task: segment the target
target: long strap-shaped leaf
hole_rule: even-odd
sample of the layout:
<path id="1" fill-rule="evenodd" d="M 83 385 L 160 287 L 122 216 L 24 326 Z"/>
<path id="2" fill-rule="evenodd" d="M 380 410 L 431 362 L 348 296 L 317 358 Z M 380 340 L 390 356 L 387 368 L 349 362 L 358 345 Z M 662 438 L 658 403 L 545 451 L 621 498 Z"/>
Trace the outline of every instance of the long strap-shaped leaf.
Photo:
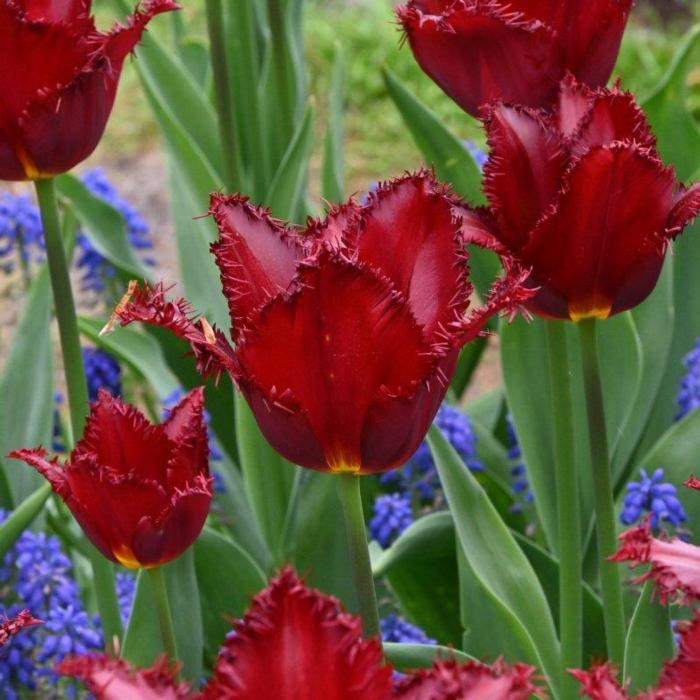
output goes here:
<path id="1" fill-rule="evenodd" d="M 553 693 L 556 698 L 560 663 L 558 642 L 553 619 L 543 590 L 531 565 L 477 480 L 465 466 L 453 448 L 437 428 L 431 427 L 428 439 L 433 456 L 455 523 L 458 540 L 465 556 L 478 579 L 511 614 L 520 621 L 530 638 L 540 660 L 541 669 L 549 678 Z"/>

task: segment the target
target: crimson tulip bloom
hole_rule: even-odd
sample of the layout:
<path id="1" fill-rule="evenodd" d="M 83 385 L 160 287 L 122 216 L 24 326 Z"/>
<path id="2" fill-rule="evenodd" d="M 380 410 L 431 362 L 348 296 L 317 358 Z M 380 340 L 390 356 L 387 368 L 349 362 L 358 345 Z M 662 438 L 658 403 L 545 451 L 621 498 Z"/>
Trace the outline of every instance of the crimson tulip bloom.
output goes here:
<path id="1" fill-rule="evenodd" d="M 207 516 L 213 492 L 208 465 L 208 438 L 204 415 L 203 389 L 195 389 L 176 406 L 163 424 L 153 425 L 135 408 L 103 391 L 91 408 L 84 435 L 63 467 L 56 459 L 49 461 L 43 449 L 21 450 L 10 453 L 10 457 L 24 461 L 42 474 L 66 503 L 92 543 L 108 558 L 128 568 L 155 567 L 173 560 L 185 551 L 199 535 Z"/>
<path id="2" fill-rule="evenodd" d="M 658 280 L 667 246 L 700 211 L 700 183 L 687 189 L 677 183 L 673 170 L 662 163 L 647 121 L 631 95 L 616 88 L 593 90 L 569 78 L 562 84 L 558 106 L 552 113 L 501 104 L 495 105 L 486 113 L 486 125 L 491 153 L 485 168 L 485 188 L 491 211 L 481 216 L 481 225 L 489 228 L 501 245 L 532 271 L 528 286 L 538 290 L 526 307 L 541 317 L 578 320 L 590 317 L 605 318 L 636 306 L 649 295 Z"/>
<path id="3" fill-rule="evenodd" d="M 181 700 L 296 700 L 303 697 L 324 700 L 454 700 L 526 700 L 539 690 L 532 683 L 533 668 L 520 664 L 509 667 L 499 661 L 491 667 L 473 661 L 462 665 L 452 661 L 439 661 L 429 670 L 423 670 L 398 681 L 393 681 L 391 665 L 385 664 L 378 640 L 361 639 L 361 620 L 343 611 L 338 600 L 307 588 L 289 569 L 285 570 L 255 597 L 246 616 L 234 624 L 235 634 L 227 636 L 216 662 L 213 675 L 201 693 L 189 693 L 184 685 L 176 683 L 161 659 L 153 669 L 135 671 L 122 661 L 100 656 L 83 656 L 65 660 L 57 668 L 60 673 L 81 678 L 98 700 L 121 700 L 132 695 L 143 700 Z"/>
<path id="4" fill-rule="evenodd" d="M 173 0 L 147 0 L 124 25 L 117 25 L 108 33 L 98 32 L 91 16 L 91 0 L 0 0 L 0 180 L 32 180 L 66 172 L 91 154 L 100 140 L 113 105 L 124 59 L 137 44 L 147 23 L 154 15 L 179 8 Z"/>
<path id="5" fill-rule="evenodd" d="M 409 0 L 408 4 L 396 10 L 416 59 L 424 71 L 463 109 L 476 117 L 482 105 L 501 100 L 534 107 L 546 107 L 556 99 L 557 87 L 567 72 L 593 87 L 605 86 L 612 72 L 633 0 L 549 0 L 537 2 L 525 0 Z"/>
<path id="6" fill-rule="evenodd" d="M 425 171 L 381 186 L 364 207 L 352 202 L 332 212 L 325 221 L 313 221 L 303 233 L 282 224 L 240 196 L 212 195 L 210 210 L 219 228 L 220 239 L 213 247 L 229 306 L 236 346 L 233 350 L 222 332 L 213 330 L 205 321 L 191 322 L 187 302 L 167 302 L 162 286 L 133 290 L 115 314 L 124 325 L 136 320 L 167 327 L 190 342 L 203 373 L 228 371 L 243 392 L 264 435 L 275 449 L 295 464 L 322 471 L 363 473 L 380 472 L 403 464 L 419 446 L 446 392 L 461 347 L 480 333 L 489 317 L 503 309 L 515 307 L 527 294 L 520 284 L 525 276 L 517 269 L 498 282 L 485 306 L 466 317 L 470 294 L 461 219 L 456 217 L 452 199 Z"/>
<path id="7" fill-rule="evenodd" d="M 696 700 L 700 693 L 700 616 L 697 612 L 693 622 L 681 624 L 678 656 L 666 663 L 656 687 L 640 693 L 631 698 L 624 687 L 617 682 L 614 670 L 609 664 L 599 665 L 588 671 L 572 671 L 572 674 L 582 683 L 582 694 L 594 700 Z"/>

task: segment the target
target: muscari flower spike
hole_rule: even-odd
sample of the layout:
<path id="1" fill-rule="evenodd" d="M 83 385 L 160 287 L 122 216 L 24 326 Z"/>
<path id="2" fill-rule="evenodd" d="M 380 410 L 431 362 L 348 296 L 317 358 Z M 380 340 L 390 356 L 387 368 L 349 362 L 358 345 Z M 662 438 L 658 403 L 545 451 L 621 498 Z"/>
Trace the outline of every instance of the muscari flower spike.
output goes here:
<path id="1" fill-rule="evenodd" d="M 383 547 L 387 547 L 413 523 L 414 517 L 411 501 L 409 497 L 400 493 L 377 496 L 373 506 L 373 516 L 369 523 L 369 530 L 372 537 Z"/>
<path id="2" fill-rule="evenodd" d="M 381 186 L 364 206 L 352 202 L 332 211 L 324 221 L 310 221 L 304 234 L 275 220 L 240 196 L 212 195 L 210 210 L 219 228 L 220 240 L 213 246 L 231 316 L 234 349 L 222 331 L 215 330 L 203 319 L 193 322 L 186 301 L 168 302 L 163 286 L 132 288 L 108 325 L 138 321 L 163 326 L 189 341 L 202 374 L 228 372 L 245 396 L 265 437 L 278 452 L 294 463 L 324 472 L 380 473 L 405 463 L 421 442 L 447 390 L 461 347 L 481 333 L 488 319 L 501 311 L 514 311 L 530 293 L 521 287 L 527 272 L 509 264 L 506 277 L 496 282 L 485 306 L 467 315 L 471 290 L 461 220 L 456 214 L 453 200 L 428 172 L 420 172 Z"/>
<path id="3" fill-rule="evenodd" d="M 172 0 L 146 0 L 123 25 L 117 25 L 108 33 L 98 32 L 91 14 L 91 0 L 0 0 L 0 92 L 2 104 L 0 111 L 0 180 L 34 180 L 68 171 L 91 154 L 100 140 L 113 105 L 124 60 L 138 42 L 148 22 L 157 14 L 179 8 Z"/>
<path id="4" fill-rule="evenodd" d="M 43 230 L 39 211 L 27 194 L 15 195 L 4 191 L 0 196 L 0 269 L 7 273 L 11 272 L 19 262 L 29 267 L 32 262 L 38 262 L 44 259 L 44 247 Z"/>
<path id="5" fill-rule="evenodd" d="M 668 246 L 695 217 L 700 209 L 700 182 L 688 188 L 676 182 L 674 170 L 662 163 L 648 122 L 632 95 L 617 88 L 594 90 L 568 76 L 561 84 L 558 104 L 551 113 L 500 103 L 491 106 L 483 113 L 491 152 L 485 168 L 485 190 L 490 206 L 488 210 L 465 210 L 465 223 L 476 237 L 491 236 L 532 273 L 527 284 L 538 291 L 525 305 L 538 316 L 576 321 L 587 318 L 606 318 L 639 305 L 655 288 Z"/>
<path id="6" fill-rule="evenodd" d="M 653 530 L 657 529 L 662 521 L 677 527 L 688 519 L 683 507 L 677 496 L 676 487 L 672 484 L 663 482 L 664 473 L 663 469 L 656 469 L 650 478 L 645 470 L 640 471 L 640 482 L 629 482 L 627 486 L 627 494 L 624 500 L 624 507 L 619 520 L 626 525 L 631 525 L 638 522 L 646 513 L 651 513 L 651 526 Z"/>
<path id="7" fill-rule="evenodd" d="M 546 107 L 556 99 L 557 86 L 567 72 L 593 87 L 603 86 L 608 82 L 615 63 L 633 0 L 546 0 L 542 2 L 527 0 L 409 0 L 406 5 L 398 8 L 397 13 L 415 57 L 422 69 L 463 109 L 474 116 L 479 116 L 479 107 L 500 100 L 535 107 Z"/>
<path id="8" fill-rule="evenodd" d="M 678 411 L 675 417 L 677 421 L 681 420 L 691 412 L 700 407 L 700 338 L 696 340 L 692 350 L 685 355 L 683 362 L 686 368 L 686 373 L 681 382 L 677 397 Z"/>
<path id="9" fill-rule="evenodd" d="M 12 452 L 10 457 L 24 461 L 45 476 L 54 490 L 66 503 L 90 540 L 107 558 L 128 568 L 151 567 L 167 563 L 181 554 L 194 542 L 204 525 L 212 498 L 212 481 L 209 475 L 207 433 L 203 417 L 204 406 L 203 389 L 195 389 L 172 411 L 167 421 L 154 426 L 136 409 L 102 390 L 91 408 L 84 435 L 63 466 L 55 458 L 49 462 L 43 449 L 25 449 Z"/>
<path id="10" fill-rule="evenodd" d="M 508 666 L 500 662 L 490 666 L 475 662 L 438 661 L 432 668 L 398 679 L 393 677 L 391 665 L 385 663 L 378 640 L 362 640 L 360 619 L 343 611 L 338 600 L 308 588 L 287 568 L 254 598 L 246 616 L 234 624 L 235 633 L 227 636 L 216 661 L 213 675 L 200 693 L 174 680 L 175 671 L 159 660 L 151 670 L 132 669 L 123 661 L 100 656 L 84 656 L 66 660 L 58 668 L 59 672 L 82 679 L 98 700 L 120 700 L 132 696 L 144 700 L 293 700 L 303 697 L 331 700 L 481 700 L 524 700 L 539 692 L 532 682 L 534 668 L 520 664 Z"/>
<path id="11" fill-rule="evenodd" d="M 122 390 L 121 380 L 122 372 L 119 362 L 110 354 L 98 348 L 83 347 L 82 354 L 88 388 L 88 395 L 91 402 L 97 401 L 100 390 L 104 390 L 113 396 L 121 396 Z"/>
<path id="12" fill-rule="evenodd" d="M 527 469 L 522 456 L 522 452 L 518 441 L 514 423 L 511 415 L 509 412 L 506 416 L 506 426 L 509 444 L 508 451 L 508 458 L 511 463 L 512 488 L 515 499 L 510 512 L 519 513 L 534 501 L 534 496 L 531 490 L 527 475 Z"/>
<path id="13" fill-rule="evenodd" d="M 436 640 L 431 638 L 420 628 L 408 622 L 401 617 L 395 614 L 391 614 L 380 621 L 380 629 L 382 638 L 384 642 L 433 645 L 437 644 Z"/>

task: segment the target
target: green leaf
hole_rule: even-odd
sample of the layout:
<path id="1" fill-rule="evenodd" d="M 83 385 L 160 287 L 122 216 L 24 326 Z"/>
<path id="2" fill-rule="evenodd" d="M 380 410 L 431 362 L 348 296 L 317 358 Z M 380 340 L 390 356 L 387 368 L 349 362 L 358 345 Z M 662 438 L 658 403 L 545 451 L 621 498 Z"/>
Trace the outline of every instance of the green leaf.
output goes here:
<path id="1" fill-rule="evenodd" d="M 51 492 L 51 488 L 48 483 L 44 483 L 33 493 L 24 500 L 0 526 L 0 561 L 14 544 L 22 533 L 27 529 L 42 510 Z"/>
<path id="2" fill-rule="evenodd" d="M 99 253 L 115 266 L 128 275 L 142 279 L 150 279 L 150 274 L 136 255 L 129 241 L 125 222 L 123 217 L 114 207 L 95 195 L 77 178 L 69 174 L 64 174 L 55 178 L 58 193 L 71 202 L 77 217 L 82 224 L 86 234 Z"/>
<path id="3" fill-rule="evenodd" d="M 329 103 L 322 173 L 322 195 L 329 202 L 341 202 L 344 198 L 343 145 L 344 80 L 344 67 L 343 56 L 339 45 L 336 45 L 329 97 Z"/>
<path id="4" fill-rule="evenodd" d="M 308 164 L 313 143 L 313 109 L 310 104 L 305 113 L 304 118 L 291 141 L 267 194 L 265 202 L 275 216 L 285 220 L 293 219 L 303 205 L 307 180 Z"/>
<path id="5" fill-rule="evenodd" d="M 384 643 L 383 648 L 387 659 L 397 670 L 408 672 L 414 669 L 431 667 L 436 660 L 454 659 L 460 663 L 476 660 L 467 654 L 453 648 L 437 645 L 390 643 Z"/>
<path id="6" fill-rule="evenodd" d="M 645 583 L 630 624 L 626 642 L 623 679 L 630 681 L 630 694 L 645 690 L 656 685 L 665 662 L 675 656 L 676 646 L 674 640 L 669 607 L 661 605 L 654 597 L 655 583 L 650 580 Z"/>
<path id="7" fill-rule="evenodd" d="M 278 454 L 269 444 L 263 436 L 248 405 L 240 394 L 236 392 L 235 403 L 236 432 L 238 441 L 239 461 L 249 502 L 257 519 L 258 526 L 263 534 L 271 552 L 276 553 L 280 551 L 280 538 L 283 531 L 295 473 L 295 467 Z"/>
<path id="8" fill-rule="evenodd" d="M 266 576 L 249 554 L 236 544 L 213 530 L 205 528 L 194 546 L 195 565 L 200 598 L 204 635 L 205 650 L 210 660 L 215 659 L 227 633 L 231 631 L 231 620 L 241 618 L 249 606 L 251 597 L 266 586 Z"/>
<path id="9" fill-rule="evenodd" d="M 5 457 L 11 450 L 51 444 L 54 415 L 52 344 L 50 335 L 52 312 L 52 299 L 48 270 L 45 265 L 34 280 L 27 296 L 17 328 L 14 342 L 8 356 L 0 382 L 0 460 L 4 468 L 0 471 L 0 501 L 4 507 L 9 508 L 21 502 L 36 490 L 45 480 L 32 469 Z"/>
<path id="10" fill-rule="evenodd" d="M 187 679 L 198 684 L 203 672 L 203 628 L 200 613 L 200 598 L 195 571 L 195 556 L 191 547 L 180 558 L 163 566 L 175 631 L 178 658 L 183 664 L 183 675 Z M 164 653 L 152 584 L 147 571 L 141 570 L 138 575 L 136 590 L 131 612 L 122 647 L 122 657 L 136 666 L 150 667 L 158 656 Z"/>
<path id="11" fill-rule="evenodd" d="M 133 326 L 120 329 L 119 333 L 99 336 L 103 323 L 96 319 L 80 317 L 78 321 L 80 331 L 94 343 L 112 354 L 149 382 L 162 402 L 180 388 L 180 384 L 168 366 L 158 343 L 152 336 Z"/>
<path id="12" fill-rule="evenodd" d="M 411 619 L 431 637 L 444 644 L 460 646 L 463 633 L 459 617 L 459 583 L 456 557 L 454 526 L 451 514 L 447 512 L 439 512 L 422 517 L 405 530 L 392 546 L 383 553 L 373 568 L 376 576 L 385 575 L 402 608 Z"/>
<path id="13" fill-rule="evenodd" d="M 464 555 L 479 582 L 507 612 L 523 626 L 538 656 L 540 668 L 549 678 L 555 692 L 558 685 L 560 658 L 554 623 L 545 595 L 532 567 L 484 491 L 470 471 L 466 469 L 454 449 L 437 428 L 431 427 L 428 436 L 428 441 L 455 523 L 458 540 Z"/>
<path id="14" fill-rule="evenodd" d="M 433 112 L 413 95 L 390 70 L 384 69 L 383 73 L 386 87 L 390 96 L 401 114 L 409 130 L 426 161 L 427 165 L 435 168 L 438 179 L 450 185 L 460 196 L 473 203 L 484 204 L 485 200 L 481 188 L 481 172 L 476 162 L 460 139 L 451 132 Z"/>
<path id="15" fill-rule="evenodd" d="M 459 401 L 468 387 L 472 377 L 479 364 L 488 343 L 488 339 L 484 337 L 478 337 L 464 347 L 460 353 L 457 365 L 450 387 L 454 394 L 457 401 Z"/>
<path id="16" fill-rule="evenodd" d="M 641 102 L 658 139 L 658 146 L 664 160 L 673 164 L 681 181 L 689 178 L 697 168 L 700 161 L 700 130 L 691 113 L 688 104 L 688 74 L 697 64 L 691 60 L 700 42 L 700 23 L 688 31 L 667 72 L 649 97 Z"/>

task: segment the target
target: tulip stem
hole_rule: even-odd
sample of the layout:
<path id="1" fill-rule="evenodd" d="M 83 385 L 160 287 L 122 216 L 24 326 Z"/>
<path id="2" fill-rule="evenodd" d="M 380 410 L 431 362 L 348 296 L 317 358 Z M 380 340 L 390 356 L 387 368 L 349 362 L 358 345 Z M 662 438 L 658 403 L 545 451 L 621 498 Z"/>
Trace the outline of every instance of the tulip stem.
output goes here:
<path id="1" fill-rule="evenodd" d="M 161 566 L 157 566 L 147 570 L 151 579 L 155 599 L 164 651 L 171 661 L 176 661 L 178 657 L 176 641 L 172 616 L 168 593 L 163 571 Z"/>
<path id="2" fill-rule="evenodd" d="M 214 88 L 221 144 L 223 151 L 223 164 L 225 183 L 226 188 L 231 192 L 237 192 L 241 190 L 240 159 L 234 118 L 233 99 L 231 91 L 230 74 L 227 57 L 226 35 L 225 30 L 222 4 L 222 0 L 206 0 L 206 12 L 212 70 L 214 81 Z"/>
<path id="3" fill-rule="evenodd" d="M 574 437 L 571 390 L 571 375 L 568 358 L 565 327 L 562 322 L 547 322 L 547 332 L 549 371 L 551 383 L 551 403 L 554 434 L 555 466 L 558 514 L 559 590 L 559 617 L 562 663 L 562 700 L 573 700 L 579 696 L 579 683 L 568 673 L 567 669 L 580 668 L 582 660 L 582 576 L 580 507 L 577 470 L 574 455 Z"/>
<path id="4" fill-rule="evenodd" d="M 597 539 L 608 657 L 616 666 L 621 667 L 624 659 L 625 639 L 625 620 L 619 566 L 608 559 L 617 551 L 616 525 L 611 473 L 607 440 L 606 425 L 597 343 L 597 329 L 595 319 L 585 319 L 578 323 L 587 411 L 595 506 Z"/>
<path id="5" fill-rule="evenodd" d="M 380 637 L 379 619 L 374 581 L 369 554 L 366 529 L 361 498 L 361 485 L 359 476 L 351 474 L 342 474 L 338 477 L 338 491 L 344 515 L 349 548 L 360 613 L 363 621 L 363 629 L 366 637 Z"/>
<path id="6" fill-rule="evenodd" d="M 75 306 L 71 287 L 67 257 L 62 238 L 54 183 L 53 179 L 42 179 L 34 181 L 41 214 L 49 272 L 54 299 L 54 305 L 62 353 L 73 441 L 81 437 L 89 407 L 87 383 L 83 363 Z M 119 605 L 116 593 L 113 566 L 94 548 L 91 561 L 98 608 L 105 638 L 110 644 L 115 638 L 120 639 L 122 631 Z"/>

